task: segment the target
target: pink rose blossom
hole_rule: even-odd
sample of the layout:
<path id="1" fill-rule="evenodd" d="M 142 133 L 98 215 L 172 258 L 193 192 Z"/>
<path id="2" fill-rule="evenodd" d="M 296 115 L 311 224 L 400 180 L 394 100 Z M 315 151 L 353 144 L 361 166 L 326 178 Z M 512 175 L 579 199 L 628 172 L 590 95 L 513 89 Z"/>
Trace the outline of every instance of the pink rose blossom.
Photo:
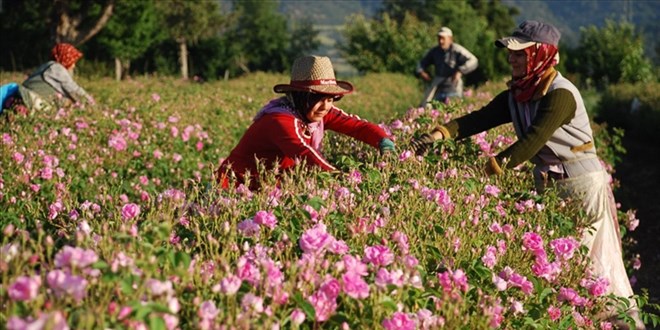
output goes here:
<path id="1" fill-rule="evenodd" d="M 359 275 L 364 276 L 368 275 L 368 270 L 367 265 L 363 263 L 360 259 L 351 255 L 344 255 L 341 262 L 344 270 L 347 272 L 351 272 Z"/>
<path id="2" fill-rule="evenodd" d="M 168 280 L 164 281 L 160 281 L 155 279 L 148 279 L 145 283 L 145 285 L 150 292 L 155 296 L 166 295 L 168 296 L 174 293 L 172 282 Z"/>
<path id="3" fill-rule="evenodd" d="M 128 203 L 123 206 L 121 210 L 122 220 L 127 221 L 136 218 L 140 213 L 140 206 L 136 204 L 132 203 Z"/>
<path id="4" fill-rule="evenodd" d="M 33 299 L 38 295 L 38 291 L 41 285 L 41 278 L 36 275 L 34 276 L 21 276 L 16 279 L 7 289 L 9 297 L 15 301 L 29 301 Z"/>
<path id="5" fill-rule="evenodd" d="M 372 264 L 376 266 L 386 266 L 390 264 L 394 261 L 394 255 L 387 246 L 381 245 L 377 245 L 375 246 L 369 246 L 364 248 L 364 254 L 363 261 Z"/>
<path id="6" fill-rule="evenodd" d="M 487 184 L 485 187 L 485 190 L 486 194 L 493 195 L 491 196 L 497 197 L 499 194 L 501 190 L 497 187 L 492 185 Z"/>
<path id="7" fill-rule="evenodd" d="M 242 307 L 244 311 L 253 311 L 257 313 L 261 313 L 264 311 L 263 302 L 263 298 L 262 298 L 251 293 L 246 293 L 243 297 L 241 301 L 241 307 Z"/>
<path id="8" fill-rule="evenodd" d="M 255 215 L 253 219 L 254 223 L 268 227 L 269 229 L 273 229 L 276 227 L 277 223 L 277 219 L 273 213 L 274 212 L 258 211 Z"/>
<path id="9" fill-rule="evenodd" d="M 201 319 L 212 320 L 218 315 L 220 311 L 217 309 L 215 303 L 211 300 L 205 300 L 200 306 L 197 314 Z"/>
<path id="10" fill-rule="evenodd" d="M 315 313 L 315 317 L 317 322 L 322 322 L 327 321 L 330 317 L 335 311 L 337 307 L 336 297 L 329 297 L 321 291 L 317 291 L 306 299 L 314 307 Z"/>
<path id="11" fill-rule="evenodd" d="M 238 224 L 237 226 L 238 232 L 247 237 L 254 237 L 258 235 L 260 231 L 259 225 L 255 223 L 252 219 L 246 219 Z"/>
<path id="12" fill-rule="evenodd" d="M 299 245 L 301 249 L 305 252 L 310 253 L 320 253 L 324 251 L 329 245 L 333 243 L 334 239 L 331 235 L 326 232 L 326 225 L 320 223 L 309 229 L 302 234 L 299 241 Z"/>
<path id="13" fill-rule="evenodd" d="M 523 248 L 531 251 L 536 255 L 545 254 L 544 249 L 543 240 L 540 235 L 533 232 L 527 232 L 523 235 L 522 240 Z"/>
<path id="14" fill-rule="evenodd" d="M 238 277 L 233 275 L 229 275 L 227 276 L 221 280 L 220 284 L 221 288 L 221 292 L 226 295 L 232 295 L 236 293 L 239 289 L 242 283 L 242 279 Z"/>
<path id="15" fill-rule="evenodd" d="M 342 287 L 344 292 L 350 297 L 356 299 L 363 299 L 369 297 L 369 286 L 364 280 L 361 276 L 356 273 L 352 272 L 347 272 L 342 277 Z"/>
<path id="16" fill-rule="evenodd" d="M 117 132 L 116 132 L 111 135 L 110 136 L 108 142 L 108 146 L 116 150 L 117 151 L 122 151 L 126 149 L 127 149 L 127 143 L 122 134 Z"/>
<path id="17" fill-rule="evenodd" d="M 550 246 L 553 250 L 555 254 L 559 259 L 563 260 L 567 260 L 571 259 L 575 251 L 579 247 L 579 243 L 575 239 L 571 237 L 565 238 L 559 238 L 551 241 Z"/>
<path id="18" fill-rule="evenodd" d="M 574 306 L 583 306 L 586 304 L 587 300 L 584 298 L 579 296 L 579 294 L 574 290 L 570 288 L 562 287 L 559 292 L 558 297 L 557 295 L 557 300 L 561 302 L 564 301 L 569 303 Z"/>
<path id="19" fill-rule="evenodd" d="M 305 320 L 306 316 L 304 312 L 301 310 L 297 308 L 293 310 L 290 317 L 291 321 L 294 325 L 298 325 L 302 324 Z"/>
<path id="20" fill-rule="evenodd" d="M 92 250 L 88 250 L 76 247 L 65 246 L 55 255 L 54 262 L 56 267 L 61 268 L 79 268 L 83 269 L 92 264 L 98 261 L 98 257 L 96 253 Z"/>
<path id="21" fill-rule="evenodd" d="M 346 254 L 349 250 L 349 248 L 345 241 L 341 240 L 338 240 L 333 238 L 333 239 L 332 243 L 328 246 L 328 251 L 329 251 L 334 254 L 341 255 L 342 255 Z"/>
<path id="22" fill-rule="evenodd" d="M 77 301 L 81 301 L 86 295 L 86 291 L 88 282 L 85 278 L 75 275 L 71 275 L 61 270 L 54 270 L 47 273 L 46 279 L 49 286 L 58 297 L 66 294 L 72 297 Z"/>
<path id="23" fill-rule="evenodd" d="M 382 321 L 382 326 L 387 330 L 413 330 L 416 328 L 416 324 L 414 320 L 407 314 L 402 312 L 395 312 L 391 318 L 387 318 Z"/>
<path id="24" fill-rule="evenodd" d="M 34 330 L 42 329 L 57 330 L 68 330 L 70 329 L 67 324 L 65 318 L 60 311 L 56 311 L 48 313 L 46 312 L 41 313 L 36 320 L 30 317 L 24 320 L 17 316 L 13 316 L 9 318 L 6 326 L 8 330 L 27 330 L 25 329 Z"/>
<path id="25" fill-rule="evenodd" d="M 595 297 L 603 295 L 607 293 L 610 284 L 608 279 L 604 277 L 600 277 L 596 279 L 582 279 L 580 285 L 588 290 L 589 294 Z"/>
<path id="26" fill-rule="evenodd" d="M 556 322 L 556 321 L 560 319 L 561 315 L 561 310 L 558 308 L 554 306 L 550 306 L 547 310 L 549 316 L 551 320 Z"/>
<path id="27" fill-rule="evenodd" d="M 22 153 L 18 152 L 14 152 L 12 158 L 16 164 L 20 164 L 22 163 L 24 159 L 24 155 Z"/>
<path id="28" fill-rule="evenodd" d="M 399 161 L 405 161 L 413 156 L 413 155 L 412 151 L 408 150 L 404 150 L 399 156 Z"/>

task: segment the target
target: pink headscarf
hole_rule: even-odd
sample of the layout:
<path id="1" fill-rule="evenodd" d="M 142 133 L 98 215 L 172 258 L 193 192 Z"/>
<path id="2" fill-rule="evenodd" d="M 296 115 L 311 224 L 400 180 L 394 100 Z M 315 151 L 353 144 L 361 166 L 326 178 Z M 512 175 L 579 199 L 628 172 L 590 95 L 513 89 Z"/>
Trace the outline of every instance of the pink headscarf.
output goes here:
<path id="1" fill-rule="evenodd" d="M 512 80 L 510 87 L 517 102 L 528 102 L 534 95 L 537 88 L 548 70 L 553 67 L 558 63 L 558 47 L 548 44 L 539 43 L 524 49 L 527 57 L 527 69 L 526 75 L 522 78 Z"/>

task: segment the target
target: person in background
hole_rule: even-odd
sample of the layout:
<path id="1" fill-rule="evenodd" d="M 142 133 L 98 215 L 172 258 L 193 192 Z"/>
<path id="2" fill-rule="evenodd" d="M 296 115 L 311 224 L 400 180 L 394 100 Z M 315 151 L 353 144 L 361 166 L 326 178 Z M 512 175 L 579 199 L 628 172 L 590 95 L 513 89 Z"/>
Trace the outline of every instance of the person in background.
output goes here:
<path id="1" fill-rule="evenodd" d="M 377 125 L 345 112 L 334 105 L 344 96 L 352 92 L 354 88 L 349 82 L 336 80 L 332 64 L 328 57 L 312 56 L 303 56 L 294 61 L 289 84 L 278 84 L 273 88 L 276 93 L 282 93 L 286 95 L 272 100 L 259 111 L 238 144 L 221 164 L 215 173 L 216 179 L 223 188 L 229 188 L 231 178 L 235 176 L 235 185 L 249 182 L 250 189 L 258 189 L 258 163 L 262 164 L 267 171 L 274 170 L 278 173 L 290 169 L 303 160 L 307 166 L 320 168 L 325 171 L 337 171 L 337 169 L 325 159 L 321 152 L 322 141 L 326 128 L 352 137 L 378 149 L 383 153 L 394 151 L 395 146 L 384 130 Z"/>
<path id="2" fill-rule="evenodd" d="M 548 187 L 556 188 L 562 197 L 580 201 L 594 230 L 586 230 L 581 240 L 582 244 L 588 247 L 591 264 L 590 270 L 593 277 L 605 277 L 609 282 L 609 291 L 620 297 L 631 297 L 633 293 L 624 265 L 616 206 L 609 181 L 609 177 L 597 155 L 590 123 L 581 94 L 575 86 L 554 69 L 559 60 L 558 44 L 561 34 L 554 26 L 536 21 L 525 21 L 508 37 L 499 39 L 494 43 L 498 47 L 508 49 L 508 60 L 512 70 L 512 78 L 508 83 L 509 88 L 498 95 L 488 104 L 479 110 L 455 119 L 412 141 L 411 146 L 419 153 L 425 153 L 438 139 L 463 139 L 506 123 L 512 123 L 518 140 L 494 157 L 490 157 L 485 166 L 485 172 L 489 175 L 501 175 L 529 159 L 535 166 L 533 171 L 537 190 L 542 193 Z M 629 313 L 635 320 L 637 329 L 646 329 L 638 315 L 636 305 L 633 300 Z M 606 310 L 607 318 L 614 318 L 615 310 Z M 615 320 L 617 327 L 628 328 L 621 320 Z"/>
<path id="3" fill-rule="evenodd" d="M 81 87 L 74 81 L 73 74 L 77 61 L 84 55 L 71 44 L 65 43 L 59 43 L 54 46 L 51 52 L 52 59 L 38 67 L 26 80 L 15 89 L 13 95 L 7 95 L 3 105 L 4 108 L 16 108 L 18 112 L 39 111 L 47 110 L 51 108 L 55 105 L 60 106 L 66 106 L 73 103 L 86 101 L 90 104 L 95 104 L 94 99 Z"/>
<path id="4" fill-rule="evenodd" d="M 416 72 L 421 78 L 430 83 L 425 92 L 420 107 L 424 107 L 433 100 L 444 101 L 448 98 L 453 97 L 462 97 L 463 93 L 463 83 L 462 76 L 475 70 L 478 66 L 478 60 L 472 53 L 462 46 L 453 41 L 453 32 L 447 27 L 442 27 L 437 35 L 438 39 L 438 46 L 431 48 L 417 65 Z M 434 65 L 435 71 L 433 78 L 425 70 L 430 65 Z"/>

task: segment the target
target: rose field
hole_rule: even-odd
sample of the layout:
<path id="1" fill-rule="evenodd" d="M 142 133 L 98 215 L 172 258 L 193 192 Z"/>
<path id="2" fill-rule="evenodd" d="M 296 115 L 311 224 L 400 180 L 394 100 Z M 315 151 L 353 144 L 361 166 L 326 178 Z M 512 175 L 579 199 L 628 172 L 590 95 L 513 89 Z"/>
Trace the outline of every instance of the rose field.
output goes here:
<path id="1" fill-rule="evenodd" d="M 414 155 L 406 146 L 412 137 L 459 115 L 479 108 L 506 86 L 501 81 L 467 92 L 463 101 L 435 105 L 434 109 L 414 108 L 423 92 L 414 77 L 391 74 L 372 74 L 351 79 L 358 90 L 335 105 L 379 124 L 393 135 L 398 151 L 387 154 L 343 136 L 326 134 L 324 156 L 343 171 L 340 176 L 301 167 L 276 179 L 273 173 L 263 173 L 262 190 L 252 192 L 243 186 L 222 191 L 213 181 L 212 172 L 229 153 L 262 105 L 275 96 L 272 86 L 290 79 L 284 75 L 256 73 L 235 80 L 198 83 L 158 77 L 138 77 L 128 81 L 79 79 L 80 84 L 96 98 L 97 104 L 57 109 L 51 113 L 1 114 L 0 216 L 0 328 L 28 329 L 496 329 L 612 329 L 614 324 L 597 317 L 605 308 L 615 308 L 623 321 L 631 321 L 625 313 L 629 300 L 607 295 L 608 280 L 590 276 L 585 249 L 579 243 L 582 232 L 589 229 L 582 212 L 569 200 L 560 200 L 552 190 L 541 196 L 534 191 L 530 162 L 496 177 L 487 177 L 481 168 L 487 157 L 504 149 L 516 137 L 511 127 L 502 127 L 461 142 L 441 141 L 424 157 Z M 618 154 L 617 135 L 594 125 L 600 156 L 612 166 Z M 645 323 L 655 326 L 659 320 L 644 288 L 634 287 Z M 638 225 L 634 210 L 620 210 L 619 219 L 623 235 Z M 0 83 L 24 80 L 21 74 L 3 72 Z M 631 276 L 640 260 L 626 257 Z"/>

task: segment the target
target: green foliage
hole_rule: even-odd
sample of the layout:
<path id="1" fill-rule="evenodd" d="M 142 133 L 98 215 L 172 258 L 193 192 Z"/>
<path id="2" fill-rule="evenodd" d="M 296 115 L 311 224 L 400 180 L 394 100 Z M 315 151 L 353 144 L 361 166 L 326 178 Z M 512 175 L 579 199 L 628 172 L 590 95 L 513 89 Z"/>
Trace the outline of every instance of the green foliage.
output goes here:
<path id="1" fill-rule="evenodd" d="M 146 0 L 144 1 L 118 1 L 114 9 L 113 15 L 98 37 L 99 44 L 106 48 L 112 57 L 119 58 L 123 60 L 133 60 L 143 55 L 152 45 L 161 41 L 164 37 L 163 30 L 160 24 L 160 19 L 153 0 Z"/>
<path id="2" fill-rule="evenodd" d="M 570 71 L 580 73 L 584 79 L 588 79 L 600 88 L 604 87 L 609 83 L 647 81 L 654 80 L 650 61 L 644 56 L 644 49 L 643 38 L 635 29 L 634 25 L 625 21 L 617 22 L 607 20 L 605 26 L 600 28 L 593 25 L 581 29 L 580 45 L 569 53 L 567 66 Z"/>
<path id="3" fill-rule="evenodd" d="M 389 1 L 385 0 L 381 16 L 373 20 L 358 16 L 347 23 L 344 35 L 347 41 L 341 48 L 349 63 L 362 71 L 412 73 L 417 63 L 430 48 L 436 46 L 436 33 L 440 26 L 448 26 L 453 30 L 454 40 L 475 54 L 479 60 L 479 67 L 475 73 L 468 76 L 468 82 L 482 82 L 507 73 L 509 69 L 504 54 L 492 45 L 497 37 L 510 33 L 514 26 L 512 17 L 517 11 L 496 1 L 488 1 L 476 0 L 467 2 L 447 1 Z"/>
<path id="4" fill-rule="evenodd" d="M 658 137 L 657 130 L 660 125 L 660 82 L 643 83 L 631 84 L 627 83 L 611 85 L 603 92 L 596 117 L 597 120 L 606 122 L 611 126 L 624 128 L 627 133 L 640 137 L 654 141 L 660 141 Z"/>
<path id="5" fill-rule="evenodd" d="M 217 32 L 222 22 L 222 18 L 220 15 L 218 4 L 213 1 L 198 1 L 176 0 L 171 0 L 167 1 L 155 1 L 158 14 L 162 15 L 161 28 L 172 38 L 178 42 L 194 43 L 203 38 L 212 36 Z"/>
<path id="6" fill-rule="evenodd" d="M 257 71 L 281 72 L 290 66 L 287 52 L 290 41 L 287 29 L 287 22 L 284 16 L 277 12 L 278 1 L 274 0 L 260 1 L 238 1 L 233 1 L 232 21 L 236 23 L 225 33 L 228 42 L 239 51 L 234 55 L 234 66 L 246 72 Z"/>
<path id="7" fill-rule="evenodd" d="M 384 14 L 379 21 L 371 20 L 359 14 L 349 19 L 344 30 L 344 35 L 347 41 L 340 45 L 343 55 L 351 65 L 362 72 L 384 72 L 413 73 L 417 62 L 421 58 L 419 54 L 423 54 L 428 46 L 430 27 L 411 15 L 405 15 L 400 23 L 390 18 L 389 14 Z"/>
<path id="8" fill-rule="evenodd" d="M 44 28 L 44 18 L 52 12 L 52 2 L 46 1 L 3 1 L 1 5 L 0 16 L 0 32 L 2 47 L 0 47 L 0 67 L 11 70 L 22 70 L 33 67 L 36 67 L 49 59 L 49 52 L 52 47 L 51 35 L 48 30 Z"/>

